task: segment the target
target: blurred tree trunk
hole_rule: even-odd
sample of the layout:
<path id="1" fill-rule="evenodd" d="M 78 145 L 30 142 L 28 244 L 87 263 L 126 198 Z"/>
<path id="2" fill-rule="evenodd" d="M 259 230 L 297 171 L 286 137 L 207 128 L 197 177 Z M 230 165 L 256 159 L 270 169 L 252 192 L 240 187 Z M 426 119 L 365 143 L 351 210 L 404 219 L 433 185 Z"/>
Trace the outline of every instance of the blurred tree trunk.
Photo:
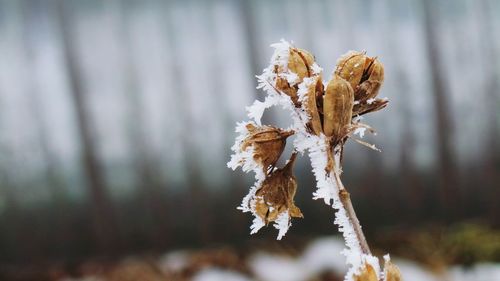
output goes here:
<path id="1" fill-rule="evenodd" d="M 259 63 L 260 54 L 259 52 L 261 43 L 258 39 L 256 28 L 255 13 L 255 5 L 259 5 L 260 2 L 254 1 L 242 0 L 238 0 L 237 3 L 240 14 L 241 20 L 243 24 L 244 38 L 246 38 L 246 43 L 247 57 L 250 63 L 251 71 L 251 75 L 261 75 L 262 69 Z"/>
<path id="2" fill-rule="evenodd" d="M 39 29 L 48 30 L 50 24 L 48 20 L 49 14 L 46 6 L 39 2 L 31 3 L 22 2 L 23 26 L 23 45 L 27 60 L 26 63 L 31 72 L 30 79 L 26 82 L 30 85 L 28 90 L 31 97 L 30 109 L 35 119 L 34 121 L 37 125 L 37 132 L 40 149 L 45 164 L 44 175 L 45 181 L 52 198 L 52 205 L 51 210 L 52 216 L 50 232 L 56 243 L 52 246 L 53 252 L 62 253 L 71 235 L 67 213 L 65 211 L 68 207 L 68 199 L 66 190 L 61 176 L 58 172 L 59 166 L 56 158 L 49 144 L 49 137 L 47 134 L 47 123 L 42 106 L 42 92 L 38 91 L 39 87 L 36 70 L 37 57 L 42 56 L 39 50 L 40 45 L 37 37 Z"/>
<path id="3" fill-rule="evenodd" d="M 129 108 L 128 123 L 131 141 L 133 149 L 133 159 L 135 168 L 138 174 L 137 188 L 139 188 L 138 192 L 141 196 L 144 209 L 149 211 L 146 219 L 150 219 L 152 228 L 148 230 L 151 240 L 157 250 L 166 249 L 169 237 L 169 224 L 165 217 L 168 213 L 163 192 L 164 186 L 161 179 L 158 162 L 148 148 L 149 146 L 146 135 L 144 118 L 145 114 L 137 79 L 136 66 L 133 50 L 131 49 L 132 39 L 130 36 L 129 20 L 126 8 L 127 3 L 123 3 L 120 1 L 113 1 L 113 9 L 117 11 L 117 23 L 120 34 L 121 44 L 124 49 L 124 56 L 123 58 L 125 67 L 123 71 L 125 76 L 127 93 L 126 94 Z"/>
<path id="4" fill-rule="evenodd" d="M 402 117 L 401 119 L 403 126 L 401 134 L 400 167 L 402 183 L 401 189 L 405 190 L 406 195 L 399 198 L 408 198 L 405 201 L 409 210 L 413 220 L 417 219 L 422 214 L 419 211 L 422 205 L 423 188 L 414 165 L 413 153 L 415 150 L 415 136 L 411 126 L 412 123 L 411 112 L 408 101 L 411 100 L 410 95 L 407 93 L 409 89 L 409 85 L 407 76 L 402 69 L 398 69 L 397 87 L 401 95 L 399 104 Z"/>
<path id="5" fill-rule="evenodd" d="M 208 216 L 210 216 L 207 206 L 207 191 L 203 189 L 202 172 L 198 162 L 201 154 L 197 146 L 198 142 L 202 142 L 202 140 L 195 139 L 191 134 L 193 129 L 196 125 L 190 112 L 191 104 L 200 101 L 190 98 L 190 92 L 187 85 L 191 82 L 186 74 L 186 62 L 182 60 L 181 55 L 185 51 L 183 48 L 186 40 L 182 40 L 180 31 L 174 28 L 179 24 L 167 15 L 164 22 L 167 36 L 168 43 L 170 44 L 171 58 L 169 67 L 172 71 L 172 81 L 176 81 L 172 85 L 172 92 L 175 93 L 175 103 L 179 105 L 176 112 L 171 113 L 176 117 L 177 122 L 182 125 L 179 141 L 183 144 L 184 163 L 184 172 L 186 176 L 186 180 L 187 190 L 183 191 L 182 201 L 179 208 L 183 211 L 183 219 L 177 218 L 177 222 L 181 225 L 184 233 L 191 233 L 197 235 L 196 240 L 206 242 L 210 239 L 210 228 Z M 189 11 L 190 7 L 187 3 L 165 3 L 165 10 L 168 11 L 170 5 L 179 5 Z M 194 227 L 194 232 L 189 228 Z"/>
<path id="6" fill-rule="evenodd" d="M 224 67 L 224 54 L 219 47 L 224 42 L 218 42 L 217 32 L 221 32 L 221 27 L 216 25 L 216 15 L 214 9 L 214 4 L 209 7 L 205 7 L 209 13 L 207 17 L 209 26 L 212 50 L 214 50 L 214 54 L 210 56 L 212 58 L 210 62 L 212 68 L 210 71 L 213 75 L 212 91 L 216 100 L 221 101 L 220 111 L 214 112 L 222 124 L 225 132 L 232 132 L 234 129 L 235 120 L 231 119 L 231 115 L 225 95 L 224 84 L 224 76 L 216 74 L 221 74 Z M 226 168 L 227 181 L 224 185 L 227 192 L 221 196 L 227 197 L 227 200 L 218 200 L 226 203 L 229 210 L 234 208 L 240 203 L 232 200 L 241 200 L 244 187 L 242 177 Z M 231 230 L 222 232 L 225 237 L 219 237 L 220 241 L 229 240 L 244 234 L 238 231 L 246 228 L 246 222 L 240 219 L 236 211 L 234 212 L 224 212 L 229 218 L 220 225 L 222 227 L 226 224 L 232 225 Z M 224 144 L 224 152 L 223 159 L 228 159 L 231 153 L 230 149 L 232 145 L 232 139 L 225 133 Z M 245 42 L 238 42 L 241 44 Z"/>
<path id="7" fill-rule="evenodd" d="M 494 23 L 490 12 L 499 12 L 493 7 L 495 4 L 488 0 L 483 0 L 479 1 L 480 7 L 478 17 L 479 27 L 480 43 L 483 61 L 482 65 L 486 83 L 485 88 L 487 96 L 486 104 L 489 106 L 485 112 L 488 132 L 486 139 L 486 144 L 483 149 L 485 167 L 482 171 L 487 182 L 488 192 L 483 194 L 484 201 L 491 207 L 489 211 L 491 220 L 496 226 L 500 226 L 500 204 L 498 204 L 498 198 L 500 198 L 500 190 L 497 185 L 500 181 L 500 145 L 499 138 L 500 103 L 499 92 L 500 86 L 499 79 L 500 79 L 498 55 L 499 47 L 495 39 L 495 34 L 493 28 Z"/>
<path id="8" fill-rule="evenodd" d="M 76 115 L 77 124 L 77 128 L 81 141 L 81 158 L 82 160 L 92 207 L 93 215 L 93 226 L 99 248 L 103 252 L 107 254 L 114 254 L 118 249 L 120 239 L 111 200 L 107 192 L 102 167 L 98 155 L 96 144 L 96 139 L 92 132 L 91 117 L 86 107 L 85 94 L 85 89 L 81 79 L 82 75 L 78 67 L 76 47 L 73 35 L 74 31 L 72 18 L 75 16 L 70 8 L 68 3 L 63 0 L 57 1 L 57 14 L 60 26 L 63 56 L 67 67 L 67 77 L 72 97 Z"/>
<path id="9" fill-rule="evenodd" d="M 397 9 L 392 9 L 390 0 L 385 0 L 378 3 L 378 14 L 371 15 L 375 18 L 379 17 L 385 19 L 379 24 L 383 25 L 383 32 L 380 34 L 381 38 L 389 34 L 395 29 L 397 29 L 395 33 L 387 38 L 385 47 L 392 56 L 394 62 L 396 75 L 395 79 L 397 95 L 395 97 L 395 104 L 393 105 L 398 107 L 397 111 L 401 117 L 401 136 L 399 158 L 400 165 L 399 168 L 399 181 L 401 185 L 397 192 L 399 201 L 403 200 L 404 204 L 400 206 L 406 209 L 414 222 L 422 213 L 420 212 L 423 193 L 423 187 L 416 170 L 414 158 L 415 144 L 415 135 L 412 125 L 415 120 L 412 120 L 412 110 L 410 102 L 412 98 L 412 91 L 410 83 L 408 69 L 404 69 L 403 55 L 401 51 L 402 47 L 399 43 L 405 39 L 400 36 L 400 27 L 394 27 L 393 24 L 398 18 Z"/>
<path id="10" fill-rule="evenodd" d="M 439 195 L 441 207 L 446 220 L 451 220 L 456 216 L 457 210 L 457 206 L 460 206 L 460 193 L 457 177 L 458 177 L 455 156 L 453 150 L 453 135 L 454 131 L 450 111 L 450 101 L 448 100 L 451 96 L 448 88 L 446 84 L 446 74 L 439 48 L 439 38 L 437 32 L 438 24 L 437 5 L 435 1 L 429 0 L 422 1 L 423 9 L 424 19 L 424 36 L 429 62 L 429 74 L 431 81 L 434 103 L 433 101 L 435 115 L 437 124 L 435 125 L 436 131 L 437 154 L 439 185 Z"/>

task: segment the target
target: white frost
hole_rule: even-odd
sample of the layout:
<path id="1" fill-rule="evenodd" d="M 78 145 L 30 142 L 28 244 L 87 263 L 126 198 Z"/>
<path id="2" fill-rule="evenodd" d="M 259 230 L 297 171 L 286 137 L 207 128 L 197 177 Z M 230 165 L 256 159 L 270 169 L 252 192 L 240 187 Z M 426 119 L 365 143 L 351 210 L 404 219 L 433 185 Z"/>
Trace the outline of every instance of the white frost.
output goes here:
<path id="1" fill-rule="evenodd" d="M 274 224 L 273 225 L 275 228 L 279 230 L 277 240 L 281 240 L 282 238 L 286 233 L 291 225 L 289 213 L 290 212 L 286 211 L 280 214 L 279 214 Z"/>

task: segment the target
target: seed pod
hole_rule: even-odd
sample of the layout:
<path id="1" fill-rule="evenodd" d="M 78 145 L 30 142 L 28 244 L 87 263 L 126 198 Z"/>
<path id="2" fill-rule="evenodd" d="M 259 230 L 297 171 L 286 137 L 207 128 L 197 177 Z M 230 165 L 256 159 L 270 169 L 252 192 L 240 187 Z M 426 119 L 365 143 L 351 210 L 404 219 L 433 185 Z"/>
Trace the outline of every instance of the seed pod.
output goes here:
<path id="1" fill-rule="evenodd" d="M 312 131 L 315 135 L 319 135 L 322 131 L 321 121 L 320 116 L 318 111 L 317 100 L 317 96 L 322 96 L 324 91 L 321 76 L 316 76 L 314 81 L 309 85 L 307 93 L 305 98 L 306 102 L 305 106 L 307 114 L 311 117 L 308 123 L 308 126 Z"/>
<path id="2" fill-rule="evenodd" d="M 296 180 L 293 174 L 293 167 L 296 157 L 296 153 L 293 153 L 288 163 L 282 168 L 272 172 L 264 181 L 256 193 L 257 199 L 255 207 L 256 212 L 267 225 L 270 222 L 275 221 L 280 214 L 286 211 L 289 212 L 290 217 L 303 217 L 303 216 L 300 210 L 294 203 L 294 197 L 296 192 L 297 186 Z"/>
<path id="3" fill-rule="evenodd" d="M 358 102 L 358 104 L 362 105 L 368 101 L 373 99 L 377 96 L 384 79 L 384 69 L 382 64 L 376 58 L 371 58 L 360 52 L 351 51 L 341 57 L 337 64 L 337 67 L 335 73 L 337 74 L 349 82 L 354 91 L 354 100 Z M 370 110 L 367 112 L 376 111 L 374 110 Z M 368 107 L 373 108 L 373 106 L 369 106 Z"/>
<path id="4" fill-rule="evenodd" d="M 274 72 L 278 74 L 276 81 L 275 87 L 282 92 L 289 96 L 296 107 L 300 107 L 297 94 L 298 89 L 297 85 L 301 83 L 305 77 L 310 77 L 312 74 L 312 66 L 314 63 L 314 59 L 313 55 L 306 51 L 301 49 L 295 48 L 289 48 L 289 55 L 287 63 L 288 71 L 293 74 L 296 74 L 295 79 L 293 83 L 286 78 L 279 74 L 285 73 L 285 69 L 279 66 L 275 66 Z"/>
<path id="5" fill-rule="evenodd" d="M 343 138 L 346 127 L 351 123 L 354 98 L 353 89 L 347 81 L 335 74 L 328 84 L 325 93 L 323 103 L 323 107 L 324 121 L 323 130 L 326 136 L 332 137 L 334 141 L 334 145 Z"/>
<path id="6" fill-rule="evenodd" d="M 365 69 L 361 80 L 359 85 L 355 91 L 355 99 L 361 103 L 374 98 L 377 96 L 384 79 L 384 69 L 382 64 L 375 58 L 367 58 L 365 65 Z"/>
<path id="7" fill-rule="evenodd" d="M 337 67 L 335 73 L 344 79 L 349 82 L 353 90 L 356 90 L 357 86 L 360 84 L 364 71 L 365 64 L 367 59 L 366 55 L 362 52 L 350 51 L 344 55 L 339 59 L 337 63 Z"/>
<path id="8" fill-rule="evenodd" d="M 305 77 L 310 77 L 312 74 L 312 70 L 311 68 L 314 62 L 314 56 L 305 50 L 300 49 L 296 48 L 291 48 L 290 51 L 288 63 L 288 67 L 289 71 L 298 75 L 299 79 L 298 83 L 302 82 Z"/>
<path id="9" fill-rule="evenodd" d="M 355 275 L 354 278 L 355 281 L 378 281 L 376 273 L 373 267 L 369 264 L 365 264 L 359 275 Z"/>
<path id="10" fill-rule="evenodd" d="M 383 281 L 401 281 L 402 279 L 400 271 L 398 267 L 388 260 L 386 260 L 384 267 L 384 272 L 385 280 Z"/>
<path id="11" fill-rule="evenodd" d="M 252 146 L 254 150 L 253 155 L 254 160 L 262 166 L 265 173 L 269 167 L 275 165 L 282 153 L 286 144 L 286 138 L 294 134 L 294 131 L 286 131 L 276 127 L 268 126 L 257 127 L 248 123 L 247 128 L 249 132 L 249 136 L 243 141 L 241 149 L 244 151 L 250 146 Z"/>

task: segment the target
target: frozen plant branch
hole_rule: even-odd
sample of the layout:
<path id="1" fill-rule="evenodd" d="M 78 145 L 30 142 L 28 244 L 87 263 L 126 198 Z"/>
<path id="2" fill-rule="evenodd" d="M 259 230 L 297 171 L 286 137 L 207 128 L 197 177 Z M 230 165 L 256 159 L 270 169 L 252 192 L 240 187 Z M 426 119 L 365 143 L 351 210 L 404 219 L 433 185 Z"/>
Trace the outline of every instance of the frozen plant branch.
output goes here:
<path id="1" fill-rule="evenodd" d="M 283 40 L 271 45 L 275 50 L 269 65 L 258 78 L 258 89 L 262 89 L 268 94 L 263 101 L 256 101 L 247 108 L 248 116 L 252 121 L 238 124 L 236 131 L 238 135 L 232 148 L 233 154 L 227 166 L 233 169 L 241 167 L 244 172 L 254 171 L 256 181 L 238 209 L 252 213 L 254 219 L 251 227 L 251 235 L 270 222 L 278 231 L 278 240 L 284 236 L 291 225 L 291 218 L 303 216 L 301 210 L 293 203 L 297 185 L 296 180 L 293 174 L 293 165 L 298 154 L 308 153 L 318 189 L 313 193 L 313 199 L 321 199 L 336 210 L 334 222 L 345 239 L 346 249 L 341 253 L 345 255 L 349 269 L 345 276 L 345 281 L 400 280 L 399 270 L 391 264 L 388 255 L 385 259 L 384 273 L 381 271 L 378 258 L 372 255 L 355 212 L 348 192 L 341 180 L 343 148 L 348 139 L 359 133 L 361 138 L 366 131 L 374 132 L 371 127 L 360 122 L 361 115 L 383 109 L 388 103 L 387 99 L 376 98 L 384 78 L 384 68 L 376 57 L 369 57 L 363 52 L 350 51 L 337 61 L 337 66 L 330 80 L 325 83 L 322 79 L 322 68 L 316 63 L 313 55 Z M 286 129 L 261 124 L 261 118 L 265 110 L 274 106 L 279 106 L 290 112 L 291 122 L 290 127 Z M 287 138 L 295 135 L 293 143 L 294 149 L 289 161 L 281 168 L 275 165 L 283 152 Z M 375 146 L 354 138 L 359 143 L 376 150 Z"/>

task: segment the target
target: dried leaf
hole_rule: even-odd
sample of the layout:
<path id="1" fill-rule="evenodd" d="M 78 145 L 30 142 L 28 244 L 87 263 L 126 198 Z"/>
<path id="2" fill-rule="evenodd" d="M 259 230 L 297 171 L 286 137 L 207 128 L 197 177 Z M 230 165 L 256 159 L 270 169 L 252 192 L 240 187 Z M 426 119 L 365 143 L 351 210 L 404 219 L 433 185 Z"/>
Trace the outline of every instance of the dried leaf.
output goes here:
<path id="1" fill-rule="evenodd" d="M 285 78 L 278 76 L 276 80 L 276 86 L 275 84 L 276 89 L 277 89 L 289 96 L 296 107 L 300 107 L 300 104 L 298 100 L 297 90 L 297 86 L 290 86 L 288 82 Z"/>
<path id="2" fill-rule="evenodd" d="M 386 107 L 388 103 L 388 99 L 375 99 L 369 103 L 367 102 L 355 104 L 353 108 L 353 116 L 359 115 L 363 115 L 367 113 L 374 112 L 382 109 Z"/>
<path id="3" fill-rule="evenodd" d="M 334 141 L 334 145 L 340 141 L 344 137 L 348 127 L 351 123 L 354 98 L 353 90 L 349 83 L 338 75 L 334 75 L 334 76 L 327 86 L 323 102 L 323 107 L 324 121 L 323 130 L 326 136 L 332 137 Z"/>

